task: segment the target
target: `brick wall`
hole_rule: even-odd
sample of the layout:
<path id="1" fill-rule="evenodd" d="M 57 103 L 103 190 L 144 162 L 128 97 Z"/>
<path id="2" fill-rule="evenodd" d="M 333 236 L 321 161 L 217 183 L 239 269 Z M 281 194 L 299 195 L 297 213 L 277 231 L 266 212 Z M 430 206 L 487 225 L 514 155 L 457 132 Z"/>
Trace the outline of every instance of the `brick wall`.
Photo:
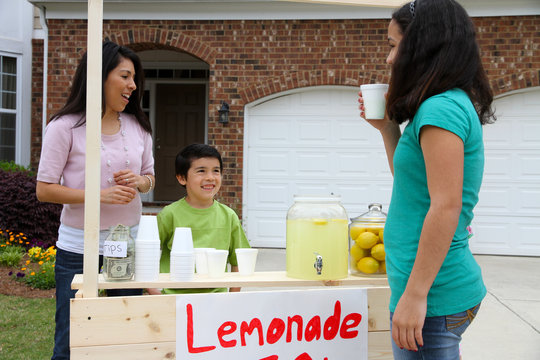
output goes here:
<path id="1" fill-rule="evenodd" d="M 343 85 L 356 86 L 364 82 L 387 82 L 389 69 L 385 62 L 388 50 L 386 29 L 389 20 L 280 20 L 232 21 L 104 21 L 104 37 L 135 50 L 164 49 L 187 52 L 210 64 L 208 137 L 209 143 L 219 148 L 224 158 L 226 171 L 220 196 L 224 202 L 239 210 L 241 206 L 242 192 L 243 138 L 243 109 L 246 104 L 265 96 L 295 88 L 319 85 Z M 496 94 L 528 87 L 539 86 L 540 52 L 540 16 L 474 18 L 487 71 Z M 50 19 L 49 24 L 49 77 L 48 112 L 49 116 L 62 105 L 67 96 L 71 78 L 79 59 L 86 47 L 86 20 L 60 20 Z M 228 125 L 217 124 L 217 111 L 223 99 L 230 103 L 230 121 Z"/>

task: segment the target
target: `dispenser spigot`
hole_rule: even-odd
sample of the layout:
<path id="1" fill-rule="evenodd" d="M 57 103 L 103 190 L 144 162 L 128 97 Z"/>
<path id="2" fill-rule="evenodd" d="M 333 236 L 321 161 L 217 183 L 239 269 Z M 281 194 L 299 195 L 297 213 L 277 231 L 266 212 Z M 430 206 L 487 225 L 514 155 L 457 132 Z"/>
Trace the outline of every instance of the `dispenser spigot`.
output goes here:
<path id="1" fill-rule="evenodd" d="M 314 253 L 316 256 L 314 267 L 316 269 L 317 273 L 317 275 L 321 275 L 323 266 L 323 259 L 321 255 L 317 253 Z"/>

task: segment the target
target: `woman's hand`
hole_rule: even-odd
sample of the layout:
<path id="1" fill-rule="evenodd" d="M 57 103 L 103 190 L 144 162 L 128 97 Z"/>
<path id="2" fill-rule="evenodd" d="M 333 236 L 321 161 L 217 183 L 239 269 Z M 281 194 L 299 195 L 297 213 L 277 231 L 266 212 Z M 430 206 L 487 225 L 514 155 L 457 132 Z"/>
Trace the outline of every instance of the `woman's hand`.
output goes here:
<path id="1" fill-rule="evenodd" d="M 418 346 L 423 346 L 422 330 L 427 310 L 427 297 L 419 296 L 409 296 L 406 291 L 397 304 L 392 320 L 392 338 L 398 347 L 413 351 L 418 351 Z"/>
<path id="2" fill-rule="evenodd" d="M 358 101 L 359 105 L 358 107 L 360 111 L 360 116 L 371 125 L 377 129 L 382 132 L 388 126 L 392 124 L 393 124 L 389 119 L 385 111 L 385 115 L 384 119 L 366 119 L 365 116 L 365 110 L 363 97 L 361 92 L 360 90 L 358 94 L 359 96 Z M 387 95 L 387 93 L 386 92 L 385 95 L 385 99 Z"/>
<path id="3" fill-rule="evenodd" d="M 123 169 L 113 174 L 114 180 L 116 184 L 126 186 L 132 188 L 136 190 L 139 186 L 144 186 L 147 181 L 145 177 L 138 175 L 134 174 L 131 169 Z"/>
<path id="4" fill-rule="evenodd" d="M 118 185 L 108 188 L 102 189 L 100 193 L 100 198 L 102 203 L 111 204 L 126 204 L 132 201 L 135 197 L 137 193 L 136 189 L 128 186 Z"/>

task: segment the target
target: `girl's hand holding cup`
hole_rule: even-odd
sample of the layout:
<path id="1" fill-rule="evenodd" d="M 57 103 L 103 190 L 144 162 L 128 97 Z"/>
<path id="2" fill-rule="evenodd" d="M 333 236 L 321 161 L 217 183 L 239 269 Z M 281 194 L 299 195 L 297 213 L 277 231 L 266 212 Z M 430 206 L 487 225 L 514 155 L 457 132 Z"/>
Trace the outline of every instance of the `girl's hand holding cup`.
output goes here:
<path id="1" fill-rule="evenodd" d="M 359 98 L 358 100 L 359 104 L 360 116 L 377 129 L 381 131 L 388 125 L 389 121 L 385 110 L 386 106 L 386 100 L 388 85 L 386 84 L 366 84 L 360 86 Z"/>

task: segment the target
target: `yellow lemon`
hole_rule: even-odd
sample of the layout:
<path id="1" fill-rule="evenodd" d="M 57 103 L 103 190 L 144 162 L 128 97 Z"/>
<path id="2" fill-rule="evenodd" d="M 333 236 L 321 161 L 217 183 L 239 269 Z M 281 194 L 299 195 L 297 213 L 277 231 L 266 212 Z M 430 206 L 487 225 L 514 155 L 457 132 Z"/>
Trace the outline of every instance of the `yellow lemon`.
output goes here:
<path id="1" fill-rule="evenodd" d="M 373 233 L 368 231 L 361 233 L 356 240 L 356 242 L 361 248 L 365 249 L 369 249 L 375 245 L 378 241 L 379 237 Z"/>
<path id="2" fill-rule="evenodd" d="M 354 244 L 351 248 L 350 253 L 352 258 L 356 261 L 357 261 L 366 256 L 368 256 L 368 251 L 364 249 L 363 249 L 356 244 Z"/>
<path id="3" fill-rule="evenodd" d="M 360 234 L 366 231 L 365 228 L 363 228 L 354 226 L 350 228 L 350 235 L 352 240 L 356 240 Z"/>
<path id="4" fill-rule="evenodd" d="M 328 220 L 326 219 L 314 219 L 313 221 L 315 225 L 326 225 L 328 222 Z"/>
<path id="5" fill-rule="evenodd" d="M 378 235 L 381 243 L 384 243 L 384 229 L 382 229 L 380 230 Z"/>
<path id="6" fill-rule="evenodd" d="M 375 273 L 379 270 L 379 266 L 380 266 L 378 261 L 371 257 L 364 257 L 357 262 L 357 266 L 358 270 L 366 274 L 371 274 Z"/>
<path id="7" fill-rule="evenodd" d="M 377 260 L 382 261 L 386 260 L 385 259 L 385 253 L 384 244 L 375 244 L 371 249 L 371 256 Z"/>
<path id="8" fill-rule="evenodd" d="M 382 261 L 380 264 L 379 271 L 382 273 L 386 274 L 386 265 L 385 261 Z"/>
<path id="9" fill-rule="evenodd" d="M 366 230 L 375 234 L 376 235 L 378 235 L 381 229 L 382 228 L 378 228 L 379 227 L 375 228 L 370 228 L 366 229 Z"/>

